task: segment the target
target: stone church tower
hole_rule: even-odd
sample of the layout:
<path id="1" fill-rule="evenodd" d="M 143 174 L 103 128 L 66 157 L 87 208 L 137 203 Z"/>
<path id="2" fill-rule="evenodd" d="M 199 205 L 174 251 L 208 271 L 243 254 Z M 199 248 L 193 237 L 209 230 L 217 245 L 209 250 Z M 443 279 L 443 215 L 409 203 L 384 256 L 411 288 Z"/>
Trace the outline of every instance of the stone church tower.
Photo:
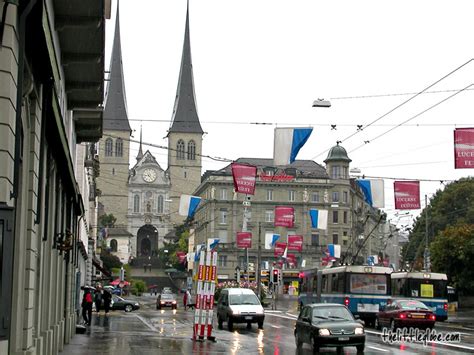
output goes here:
<path id="1" fill-rule="evenodd" d="M 115 227 L 126 229 L 128 222 L 126 217 L 128 210 L 128 193 L 129 159 L 131 128 L 128 120 L 122 62 L 119 15 L 119 4 L 117 4 L 117 11 L 109 80 L 103 119 L 103 136 L 99 143 L 100 175 L 97 181 L 97 186 L 100 191 L 99 204 L 99 214 L 113 214 L 116 218 Z"/>
<path id="2" fill-rule="evenodd" d="M 167 135 L 168 141 L 168 168 L 167 172 L 171 183 L 171 200 L 170 213 L 171 221 L 175 224 L 182 224 L 184 217 L 178 215 L 179 203 L 180 194 L 192 194 L 199 185 L 201 181 L 202 159 L 202 142 L 203 130 L 200 123 L 197 111 L 192 66 L 189 27 L 189 1 L 186 16 L 185 31 L 181 65 L 175 102 L 172 117 L 172 123 Z"/>

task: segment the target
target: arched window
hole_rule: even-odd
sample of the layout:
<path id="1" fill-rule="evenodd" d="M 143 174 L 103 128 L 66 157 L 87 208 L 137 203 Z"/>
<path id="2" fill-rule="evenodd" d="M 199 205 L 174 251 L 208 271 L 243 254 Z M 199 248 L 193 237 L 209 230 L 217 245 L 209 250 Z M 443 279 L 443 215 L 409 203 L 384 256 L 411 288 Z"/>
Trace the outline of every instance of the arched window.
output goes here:
<path id="1" fill-rule="evenodd" d="M 196 151 L 196 145 L 194 141 L 192 140 L 188 142 L 187 157 L 188 160 L 194 160 L 197 158 L 195 157 Z"/>
<path id="2" fill-rule="evenodd" d="M 162 195 L 160 195 L 158 196 L 157 207 L 157 213 L 163 213 L 164 205 L 164 200 Z"/>
<path id="3" fill-rule="evenodd" d="M 113 239 L 110 242 L 110 248 L 112 252 L 117 252 L 118 246 L 117 240 Z"/>
<path id="4" fill-rule="evenodd" d="M 135 213 L 140 212 L 140 199 L 139 195 L 135 195 L 134 198 L 134 208 L 133 210 Z"/>
<path id="5" fill-rule="evenodd" d="M 180 160 L 184 160 L 185 158 L 185 145 L 184 141 L 180 139 L 177 143 L 177 159 Z"/>
<path id="6" fill-rule="evenodd" d="M 116 149 L 115 155 L 118 157 L 122 157 L 123 155 L 123 142 L 121 138 L 118 138 L 116 141 L 115 147 Z"/>
<path id="7" fill-rule="evenodd" d="M 105 142 L 105 156 L 112 156 L 113 144 L 113 142 L 111 138 L 107 138 Z"/>

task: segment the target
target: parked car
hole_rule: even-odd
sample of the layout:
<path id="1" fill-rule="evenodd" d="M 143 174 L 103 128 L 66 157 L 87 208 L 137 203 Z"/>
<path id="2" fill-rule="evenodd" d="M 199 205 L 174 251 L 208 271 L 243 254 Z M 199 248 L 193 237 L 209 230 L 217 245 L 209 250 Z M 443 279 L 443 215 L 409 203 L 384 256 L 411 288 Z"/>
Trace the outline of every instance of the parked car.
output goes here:
<path id="1" fill-rule="evenodd" d="M 140 306 L 138 302 L 134 300 L 128 300 L 123 298 L 116 295 L 112 295 L 112 299 L 111 308 L 113 310 L 123 310 L 126 312 L 130 312 L 134 310 L 139 310 Z"/>
<path id="2" fill-rule="evenodd" d="M 227 324 L 228 328 L 232 332 L 234 323 L 247 323 L 247 328 L 250 328 L 252 323 L 257 323 L 259 329 L 263 329 L 264 320 L 265 316 L 264 311 L 259 299 L 251 289 L 239 288 L 228 288 L 222 290 L 217 305 L 217 316 L 219 329 L 222 329 L 224 320 Z"/>
<path id="3" fill-rule="evenodd" d="M 301 348 L 305 342 L 310 344 L 313 352 L 318 352 L 320 348 L 331 347 L 336 347 L 340 352 L 343 347 L 351 346 L 355 346 L 358 352 L 364 352 L 366 337 L 362 320 L 356 320 L 346 306 L 339 304 L 320 303 L 322 304 L 310 304 L 302 307 L 295 326 L 294 334 L 297 348 Z"/>
<path id="4" fill-rule="evenodd" d="M 436 316 L 434 312 L 422 302 L 415 300 L 405 299 L 407 300 L 395 300 L 386 306 L 376 315 L 375 324 L 376 329 L 381 329 L 383 326 L 393 330 L 397 328 L 411 327 L 416 328 L 428 328 L 432 329 L 434 327 L 436 320 Z"/>
<path id="5" fill-rule="evenodd" d="M 159 310 L 163 307 L 170 307 L 173 309 L 177 309 L 177 302 L 176 295 L 175 295 L 171 293 L 163 293 L 159 295 L 158 295 L 156 303 L 156 309 Z"/>

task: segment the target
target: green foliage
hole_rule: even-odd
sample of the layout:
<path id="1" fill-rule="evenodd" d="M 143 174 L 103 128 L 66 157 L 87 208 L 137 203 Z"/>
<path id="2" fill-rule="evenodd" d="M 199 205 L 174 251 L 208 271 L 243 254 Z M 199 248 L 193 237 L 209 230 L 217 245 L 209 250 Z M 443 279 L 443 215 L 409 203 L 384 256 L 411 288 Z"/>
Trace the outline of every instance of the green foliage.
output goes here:
<path id="1" fill-rule="evenodd" d="M 111 272 L 114 268 L 116 268 L 120 269 L 122 266 L 122 264 L 119 258 L 111 253 L 104 249 L 102 249 L 100 256 L 101 259 L 103 263 L 104 268 Z"/>
<path id="2" fill-rule="evenodd" d="M 114 227 L 116 220 L 116 219 L 113 214 L 104 214 L 100 216 L 98 221 L 100 227 L 107 227 L 111 228 Z"/>
<path id="3" fill-rule="evenodd" d="M 474 224 L 474 178 L 463 178 L 446 186 L 444 190 L 438 190 L 430 200 L 429 207 L 428 226 L 429 241 L 431 241 L 440 233 L 448 227 L 465 224 Z M 412 231 L 410 234 L 408 243 L 403 249 L 403 254 L 404 260 L 412 263 L 417 262 L 422 257 L 425 246 L 425 228 L 426 214 L 424 209 L 421 214 L 416 220 Z"/>
<path id="4" fill-rule="evenodd" d="M 430 247 L 432 262 L 432 267 L 433 271 L 446 273 L 452 285 L 457 288 L 460 293 L 467 295 L 474 295 L 474 268 L 472 268 L 472 260 L 474 260 L 474 224 L 458 224 L 460 225 L 449 227 L 440 233 Z"/>
<path id="5" fill-rule="evenodd" d="M 185 265 L 179 262 L 176 252 L 183 252 L 187 253 L 188 248 L 189 234 L 189 230 L 183 225 L 176 227 L 176 232 L 179 237 L 178 241 L 174 243 L 168 243 L 162 248 L 158 250 L 158 255 L 161 262 L 161 267 L 166 268 L 176 268 L 177 270 L 184 271 L 185 269 Z"/>
<path id="6" fill-rule="evenodd" d="M 143 280 L 133 279 L 131 281 L 131 290 L 132 294 L 139 296 L 143 293 L 145 292 L 147 286 L 145 282 Z"/>
<path id="7" fill-rule="evenodd" d="M 123 266 L 125 273 L 125 280 L 129 279 L 131 276 L 131 266 L 128 264 L 124 264 Z"/>

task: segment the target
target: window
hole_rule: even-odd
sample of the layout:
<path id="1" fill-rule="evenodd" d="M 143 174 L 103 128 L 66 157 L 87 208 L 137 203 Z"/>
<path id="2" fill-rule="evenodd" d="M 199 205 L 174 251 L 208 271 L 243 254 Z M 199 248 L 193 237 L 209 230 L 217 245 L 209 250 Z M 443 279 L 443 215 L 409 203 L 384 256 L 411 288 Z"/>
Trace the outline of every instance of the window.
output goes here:
<path id="1" fill-rule="evenodd" d="M 219 223 L 222 224 L 227 224 L 227 209 L 220 209 L 220 218 Z"/>
<path id="2" fill-rule="evenodd" d="M 338 222 L 338 211 L 333 211 L 333 223 L 337 224 Z"/>
<path id="3" fill-rule="evenodd" d="M 192 140 L 188 142 L 187 159 L 190 160 L 195 160 L 196 158 L 195 156 L 196 152 L 196 145 L 194 141 Z"/>
<path id="4" fill-rule="evenodd" d="M 336 273 L 332 275 L 332 278 L 331 283 L 332 281 L 331 290 L 333 292 L 340 293 L 344 293 L 344 289 L 345 273 Z"/>
<path id="5" fill-rule="evenodd" d="M 350 274 L 350 293 L 373 294 L 383 295 L 387 294 L 388 289 L 389 275 L 373 274 Z"/>
<path id="6" fill-rule="evenodd" d="M 184 160 L 185 158 L 185 145 L 184 141 L 180 139 L 177 143 L 177 155 L 176 155 L 178 160 Z"/>
<path id="7" fill-rule="evenodd" d="M 315 203 L 319 203 L 320 199 L 319 197 L 319 193 L 317 192 L 313 192 L 311 196 L 311 202 Z"/>
<path id="8" fill-rule="evenodd" d="M 319 234 L 311 234 L 311 245 L 314 246 L 319 246 L 319 238 L 320 238 Z"/>
<path id="9" fill-rule="evenodd" d="M 140 212 L 140 199 L 139 195 L 135 195 L 134 198 L 134 206 L 133 211 L 136 213 Z"/>
<path id="10" fill-rule="evenodd" d="M 337 191 L 333 191 L 332 194 L 332 202 L 339 202 L 339 192 Z"/>
<path id="11" fill-rule="evenodd" d="M 296 191 L 292 190 L 287 191 L 289 192 L 288 199 L 289 197 L 289 201 L 295 201 L 295 192 Z"/>
<path id="12" fill-rule="evenodd" d="M 343 214 L 343 223 L 346 224 L 348 223 L 348 211 L 344 211 Z"/>
<path id="13" fill-rule="evenodd" d="M 107 138 L 105 142 L 105 156 L 112 156 L 113 147 L 113 143 L 111 138 Z"/>
<path id="14" fill-rule="evenodd" d="M 339 244 L 338 235 L 337 233 L 333 233 L 332 237 L 333 241 L 333 244 Z"/>
<path id="15" fill-rule="evenodd" d="M 117 240 L 113 239 L 110 242 L 110 250 L 113 252 L 117 252 L 118 246 Z"/>
<path id="16" fill-rule="evenodd" d="M 347 191 L 343 191 L 343 203 L 348 203 L 348 193 Z"/>
<path id="17" fill-rule="evenodd" d="M 163 213 L 164 207 L 164 199 L 162 195 L 160 195 L 158 196 L 157 205 L 157 213 Z"/>
<path id="18" fill-rule="evenodd" d="M 337 179 L 341 178 L 342 171 L 340 166 L 335 166 L 331 167 L 331 178 L 333 179 Z"/>
<path id="19" fill-rule="evenodd" d="M 274 210 L 266 210 L 265 213 L 265 222 L 274 222 Z"/>
<path id="20" fill-rule="evenodd" d="M 220 192 L 220 199 L 223 200 L 227 200 L 228 196 L 227 195 L 227 189 L 221 189 Z"/>
<path id="21" fill-rule="evenodd" d="M 266 192 L 266 200 L 269 201 L 273 201 L 273 190 L 269 189 L 267 189 Z"/>
<path id="22" fill-rule="evenodd" d="M 219 255 L 218 264 L 219 267 L 226 267 L 227 265 L 227 255 Z"/>
<path id="23" fill-rule="evenodd" d="M 121 138 L 119 138 L 116 140 L 115 149 L 116 147 L 115 155 L 118 157 L 122 157 L 123 155 L 123 142 Z"/>
<path id="24" fill-rule="evenodd" d="M 219 242 L 222 243 L 228 243 L 228 231 L 226 230 L 218 230 L 218 234 Z"/>
<path id="25" fill-rule="evenodd" d="M 115 168 L 112 168 L 112 175 L 115 175 Z"/>

